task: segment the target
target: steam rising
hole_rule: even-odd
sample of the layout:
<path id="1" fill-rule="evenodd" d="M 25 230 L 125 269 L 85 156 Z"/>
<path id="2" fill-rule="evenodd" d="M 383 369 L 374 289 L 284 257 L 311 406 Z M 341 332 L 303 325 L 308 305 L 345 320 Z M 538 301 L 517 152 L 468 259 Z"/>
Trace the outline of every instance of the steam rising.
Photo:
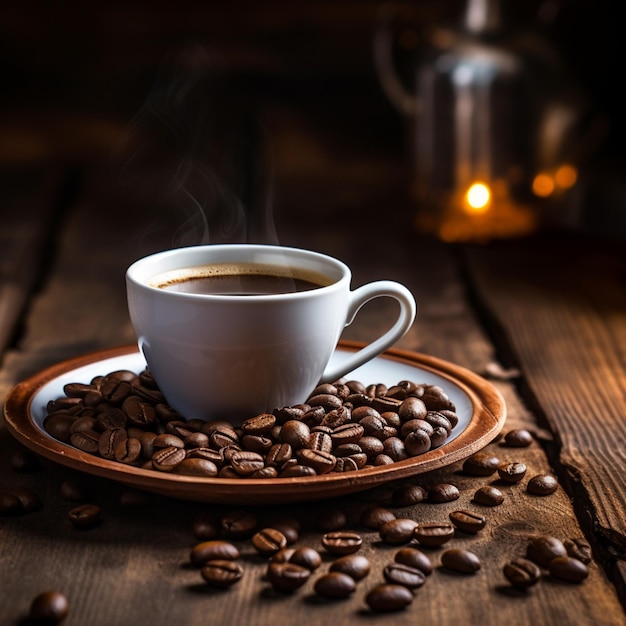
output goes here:
<path id="1" fill-rule="evenodd" d="M 175 247 L 212 243 L 278 243 L 272 216 L 272 196 L 264 150 L 267 139 L 259 122 L 246 109 L 240 91 L 220 79 L 206 50 L 196 46 L 164 61 L 147 100 L 131 122 L 116 156 L 121 160 L 120 182 L 139 194 L 142 202 L 149 202 L 154 208 L 154 219 L 140 235 L 141 253 L 150 252 L 152 238 Z"/>

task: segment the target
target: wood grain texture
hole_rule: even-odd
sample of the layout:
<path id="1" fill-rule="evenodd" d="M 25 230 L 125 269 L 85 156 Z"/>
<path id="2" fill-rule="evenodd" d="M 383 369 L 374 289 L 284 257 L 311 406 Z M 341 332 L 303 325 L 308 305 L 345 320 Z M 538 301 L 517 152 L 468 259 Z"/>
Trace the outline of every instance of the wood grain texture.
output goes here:
<path id="1" fill-rule="evenodd" d="M 299 592 L 289 595 L 273 592 L 264 577 L 266 561 L 257 555 L 248 540 L 239 541 L 245 575 L 240 584 L 225 593 L 209 589 L 188 562 L 190 548 L 197 542 L 190 529 L 196 513 L 210 511 L 219 517 L 233 508 L 221 505 L 202 505 L 149 494 L 131 507 L 127 488 L 97 477 L 85 477 L 44 459 L 42 471 L 26 474 L 15 472 L 9 462 L 19 445 L 0 427 L 0 490 L 20 485 L 32 487 L 42 498 L 43 508 L 27 515 L 0 519 L 0 585 L 9 601 L 0 602 L 0 623 L 14 623 L 24 616 L 35 593 L 54 587 L 67 595 L 71 605 L 67 626 L 126 624 L 247 624 L 254 626 L 305 622 L 314 626 L 360 622 L 388 624 L 405 621 L 456 626 L 460 623 L 503 624 L 626 624 L 623 608 L 599 561 L 591 563 L 589 578 L 581 585 L 567 585 L 547 578 L 529 593 L 513 592 L 501 575 L 504 561 L 524 553 L 528 539 L 540 533 L 565 539 L 583 534 L 568 495 L 563 488 L 546 498 L 528 496 L 524 483 L 502 488 L 506 503 L 494 508 L 481 507 L 471 500 L 476 489 L 495 480 L 465 475 L 460 463 L 411 480 L 427 488 L 444 481 L 457 485 L 461 495 L 456 502 L 436 505 L 424 502 L 411 507 L 393 509 L 396 515 L 426 522 L 445 521 L 450 511 L 463 508 L 478 511 L 487 517 L 487 528 L 476 536 L 458 534 L 448 547 L 467 547 L 479 555 L 483 568 L 472 577 L 453 576 L 438 568 L 442 550 L 427 551 L 436 568 L 405 613 L 372 617 L 364 602 L 365 593 L 382 580 L 382 570 L 398 548 L 381 543 L 377 533 L 360 527 L 360 512 L 372 504 L 389 504 L 393 491 L 403 483 L 390 483 L 357 495 L 294 506 L 250 507 L 263 525 L 275 513 L 296 516 L 303 528 L 298 544 L 320 548 L 321 533 L 315 522 L 324 511 L 340 508 L 347 514 L 347 525 L 364 535 L 362 551 L 371 561 L 372 571 L 349 600 L 337 602 L 323 601 L 312 592 L 315 578 L 329 567 L 331 556 L 325 553 L 323 566 Z M 399 344 L 403 349 L 419 350 L 483 373 L 497 352 L 470 298 L 455 256 L 442 244 L 417 238 L 410 228 L 411 214 L 402 203 L 387 199 L 384 223 L 394 225 L 390 233 L 379 227 L 381 203 L 366 194 L 343 193 L 338 185 L 315 214 L 304 210 L 315 206 L 315 198 L 304 198 L 297 205 L 285 195 L 281 211 L 281 243 L 308 246 L 340 257 L 354 267 L 354 285 L 378 278 L 391 278 L 406 283 L 421 303 L 416 326 Z M 20 347 L 9 352 L 0 372 L 0 396 L 25 377 L 72 356 L 133 341 L 125 304 L 122 272 L 138 251 L 139 232 L 151 221 L 153 208 L 110 193 L 100 193 L 107 186 L 93 179 L 71 211 L 62 231 L 51 276 L 30 306 Z M 538 434 L 538 440 L 527 449 L 505 448 L 495 441 L 487 448 L 503 460 L 525 462 L 529 476 L 552 471 L 539 442 L 544 432 L 532 409 L 522 403 L 511 380 L 495 380 L 509 407 L 506 428 L 524 427 Z M 75 504 L 60 496 L 60 484 L 69 477 L 86 478 L 91 490 L 87 499 L 104 507 L 104 522 L 92 529 L 78 532 L 68 522 L 67 513 Z M 348 338 L 365 342 L 393 317 L 375 302 L 347 331 Z"/>
<path id="2" fill-rule="evenodd" d="M 552 241 L 530 241 L 508 246 L 468 249 L 467 261 L 480 298 L 503 331 L 522 371 L 533 401 L 538 405 L 550 428 L 556 435 L 556 461 L 582 516 L 607 551 L 622 560 L 626 551 L 625 494 L 623 484 L 624 453 L 620 442 L 626 440 L 626 367 L 624 359 L 626 348 L 626 259 L 619 242 L 591 241 L 565 238 L 556 244 Z"/>

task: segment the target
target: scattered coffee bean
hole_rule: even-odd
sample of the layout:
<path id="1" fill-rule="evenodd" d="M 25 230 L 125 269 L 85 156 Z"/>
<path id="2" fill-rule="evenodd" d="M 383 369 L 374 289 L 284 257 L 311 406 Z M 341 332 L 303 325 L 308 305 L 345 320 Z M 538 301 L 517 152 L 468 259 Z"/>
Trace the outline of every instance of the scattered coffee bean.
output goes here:
<path id="1" fill-rule="evenodd" d="M 551 576 L 560 580 L 573 583 L 580 583 L 588 576 L 589 572 L 586 564 L 575 558 L 568 556 L 560 556 L 551 560 L 548 565 L 548 569 Z"/>
<path id="2" fill-rule="evenodd" d="M 201 568 L 201 575 L 206 582 L 213 587 L 220 588 L 227 588 L 238 582 L 243 577 L 243 569 L 239 564 L 231 560 L 210 560 Z"/>
<path id="3" fill-rule="evenodd" d="M 93 504 L 82 504 L 70 510 L 68 516 L 73 526 L 80 529 L 86 529 L 94 527 L 102 521 L 102 510 L 100 506 Z"/>
<path id="4" fill-rule="evenodd" d="M 432 573 L 433 567 L 429 557 L 421 551 L 415 548 L 409 547 L 404 547 L 397 551 L 394 557 L 395 561 L 420 570 L 427 576 Z"/>
<path id="5" fill-rule="evenodd" d="M 512 447 L 527 447 L 531 445 L 533 441 L 533 437 L 531 433 L 524 429 L 515 429 L 506 433 L 503 439 L 503 443 L 507 446 Z"/>
<path id="6" fill-rule="evenodd" d="M 41 470 L 41 464 L 38 456 L 28 450 L 22 449 L 18 449 L 11 457 L 11 466 L 14 471 L 22 473 L 28 473 Z"/>
<path id="7" fill-rule="evenodd" d="M 281 531 L 274 528 L 266 528 L 259 531 L 252 536 L 252 544 L 259 554 L 263 556 L 271 556 L 287 545 L 287 540 Z"/>
<path id="8" fill-rule="evenodd" d="M 362 555 L 352 554 L 337 558 L 330 566 L 329 570 L 332 572 L 341 572 L 350 576 L 356 581 L 362 580 L 364 578 L 370 573 L 370 563 L 368 559 Z"/>
<path id="9" fill-rule="evenodd" d="M 347 531 L 335 531 L 324 534 L 322 538 L 322 544 L 327 551 L 333 554 L 337 554 L 342 555 L 351 554 L 359 550 L 362 544 L 362 537 L 356 533 Z"/>
<path id="10" fill-rule="evenodd" d="M 498 474 L 501 480 L 507 483 L 514 484 L 520 482 L 525 476 L 527 468 L 525 464 L 517 462 L 504 462 L 498 466 Z"/>
<path id="11" fill-rule="evenodd" d="M 395 562 L 386 566 L 383 570 L 383 576 L 388 583 L 395 584 L 399 584 L 410 589 L 416 589 L 422 586 L 426 580 L 426 576 L 421 570 L 402 563 Z"/>
<path id="12" fill-rule="evenodd" d="M 0 491 L 0 516 L 4 516 L 19 515 L 22 511 L 22 505 L 19 498 L 15 495 L 7 491 Z"/>
<path id="13" fill-rule="evenodd" d="M 413 538 L 413 534 L 418 524 L 415 520 L 407 518 L 397 518 L 382 525 L 379 529 L 379 534 L 382 541 L 391 545 L 398 545 L 408 543 Z"/>
<path id="14" fill-rule="evenodd" d="M 70 478 L 62 482 L 60 487 L 61 495 L 66 499 L 71 501 L 80 502 L 87 500 L 90 496 L 91 490 L 88 484 L 83 480 L 75 478 Z"/>
<path id="15" fill-rule="evenodd" d="M 11 489 L 10 493 L 19 499 L 21 506 L 21 512 L 28 513 L 35 511 L 41 508 L 42 504 L 40 497 L 37 493 L 28 487 L 24 486 L 18 486 Z"/>
<path id="16" fill-rule="evenodd" d="M 496 472 L 501 461 L 495 456 L 486 452 L 478 452 L 466 459 L 462 467 L 464 473 L 474 476 L 490 476 Z"/>
<path id="17" fill-rule="evenodd" d="M 527 484 L 527 492 L 533 495 L 542 496 L 546 496 L 555 492 L 558 487 L 558 481 L 554 476 L 546 474 L 540 474 L 531 478 Z"/>
<path id="18" fill-rule="evenodd" d="M 567 552 L 563 543 L 557 538 L 550 536 L 540 536 L 531 540 L 528 545 L 526 554 L 527 558 L 531 560 L 546 570 L 549 564 L 553 559 L 558 557 L 567 556 Z"/>
<path id="19" fill-rule="evenodd" d="M 423 487 L 416 485 L 405 485 L 407 486 L 400 487 L 394 490 L 391 497 L 391 505 L 395 507 L 405 507 L 414 505 L 419 503 L 426 499 L 427 493 Z"/>
<path id="20" fill-rule="evenodd" d="M 503 571 L 504 575 L 511 585 L 519 589 L 526 589 L 536 584 L 540 580 L 542 575 L 541 570 L 535 563 L 527 559 L 521 558 L 517 558 L 504 565 Z"/>
<path id="21" fill-rule="evenodd" d="M 401 585 L 391 584 L 387 583 L 376 586 L 367 593 L 365 600 L 371 610 L 377 612 L 385 612 L 396 611 L 404 609 L 412 603 L 414 596 L 412 592 L 407 588 Z"/>
<path id="22" fill-rule="evenodd" d="M 269 520 L 268 519 L 266 526 L 279 530 L 285 536 L 288 545 L 294 544 L 299 539 L 300 529 L 300 523 L 295 518 L 287 517 L 275 517 Z"/>
<path id="23" fill-rule="evenodd" d="M 267 578 L 273 588 L 279 591 L 288 593 L 297 590 L 305 584 L 311 575 L 311 571 L 307 568 L 290 562 L 285 562 L 269 561 L 267 569 Z"/>
<path id="24" fill-rule="evenodd" d="M 442 546 L 455 536 L 455 528 L 452 524 L 446 523 L 423 523 L 416 526 L 414 530 L 413 535 L 420 545 L 434 548 Z"/>
<path id="25" fill-rule="evenodd" d="M 575 558 L 585 564 L 589 564 L 592 559 L 592 552 L 591 547 L 585 539 L 581 538 L 574 538 L 572 539 L 568 539 L 563 542 L 567 552 L 568 556 Z"/>
<path id="26" fill-rule="evenodd" d="M 316 526 L 319 531 L 324 532 L 331 532 L 340 530 L 346 527 L 347 523 L 347 519 L 345 513 L 338 509 L 331 509 L 322 512 L 316 521 Z"/>
<path id="27" fill-rule="evenodd" d="M 360 517 L 360 523 L 363 527 L 374 530 L 379 530 L 382 525 L 397 518 L 394 513 L 383 507 L 374 506 L 368 508 L 363 511 Z"/>
<path id="28" fill-rule="evenodd" d="M 476 534 L 485 527 L 486 519 L 483 515 L 472 511 L 462 510 L 458 510 L 450 513 L 449 516 L 451 522 L 457 529 L 469 534 Z"/>
<path id="29" fill-rule="evenodd" d="M 69 612 L 69 604 L 67 599 L 62 593 L 55 591 L 45 591 L 36 596 L 32 601 L 28 617 L 32 622 L 44 624 L 59 624 L 66 618 Z"/>
<path id="30" fill-rule="evenodd" d="M 504 494 L 494 486 L 488 485 L 480 488 L 474 493 L 473 500 L 476 503 L 486 506 L 498 506 L 504 502 Z"/>
<path id="31" fill-rule="evenodd" d="M 337 571 L 331 571 L 319 577 L 315 582 L 314 587 L 315 592 L 319 595 L 330 598 L 343 598 L 347 597 L 355 591 L 356 587 L 356 582 L 350 575 Z"/>
<path id="32" fill-rule="evenodd" d="M 429 501 L 435 503 L 444 503 L 453 501 L 459 498 L 460 494 L 459 490 L 455 485 L 446 483 L 441 483 L 430 488 L 428 495 Z"/>
<path id="33" fill-rule="evenodd" d="M 218 537 L 220 532 L 220 524 L 218 519 L 212 513 L 198 513 L 193 521 L 192 530 L 193 534 L 197 539 L 204 540 L 214 539 Z"/>
<path id="34" fill-rule="evenodd" d="M 301 546 L 301 547 L 294 549 L 287 559 L 287 561 L 306 568 L 311 571 L 313 571 L 320 567 L 322 563 L 322 557 L 318 551 L 308 546 Z"/>
<path id="35" fill-rule="evenodd" d="M 202 542 L 194 546 L 190 553 L 190 563 L 196 567 L 201 567 L 210 561 L 219 560 L 217 561 L 231 560 L 235 560 L 239 558 L 240 554 L 239 549 L 233 544 L 227 541 L 215 539 Z"/>
<path id="36" fill-rule="evenodd" d="M 222 530 L 227 537 L 234 539 L 244 539 L 252 536 L 256 530 L 258 523 L 257 518 L 250 512 L 243 510 L 237 510 L 230 512 L 223 516 L 221 523 Z"/>
<path id="37" fill-rule="evenodd" d="M 467 550 L 455 548 L 445 551 L 441 556 L 441 563 L 444 568 L 462 574 L 473 574 L 480 570 L 481 566 L 479 558 L 472 552 Z"/>

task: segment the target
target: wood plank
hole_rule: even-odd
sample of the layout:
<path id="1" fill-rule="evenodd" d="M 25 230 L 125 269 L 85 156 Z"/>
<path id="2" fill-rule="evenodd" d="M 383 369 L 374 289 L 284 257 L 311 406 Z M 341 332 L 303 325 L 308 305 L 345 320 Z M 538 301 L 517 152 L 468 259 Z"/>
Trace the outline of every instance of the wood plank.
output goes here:
<path id="1" fill-rule="evenodd" d="M 91 479 L 91 500 L 104 506 L 105 518 L 100 526 L 82 533 L 71 528 L 66 516 L 73 504 L 59 496 L 60 483 L 72 473 L 46 461 L 43 473 L 19 474 L 9 468 L 15 445 L 2 427 L 0 431 L 0 475 L 4 489 L 19 484 L 30 486 L 42 496 L 43 509 L 28 515 L 3 519 L 0 528 L 0 587 L 10 591 L 11 602 L 0 603 L 0 621 L 18 621 L 36 592 L 55 586 L 69 597 L 72 609 L 66 624 L 154 623 L 206 624 L 208 614 L 215 623 L 257 624 L 306 622 L 314 626 L 366 618 L 365 593 L 382 579 L 382 568 L 393 558 L 396 548 L 381 544 L 377 534 L 359 526 L 360 511 L 373 503 L 388 503 L 395 484 L 344 499 L 297 506 L 251 508 L 258 517 L 281 513 L 297 516 L 304 528 L 299 544 L 320 548 L 320 533 L 314 522 L 322 511 L 339 507 L 348 515 L 348 526 L 362 533 L 365 545 L 361 550 L 371 561 L 373 571 L 346 602 L 322 602 L 313 592 L 313 577 L 299 593 L 283 596 L 272 591 L 264 579 L 265 561 L 256 555 L 248 541 L 240 541 L 245 578 L 227 593 L 211 591 L 188 564 L 189 551 L 196 541 L 190 530 L 195 514 L 209 510 L 220 516 L 231 507 L 209 507 L 152 496 L 136 508 L 123 504 L 127 491 L 119 485 Z M 469 547 L 481 557 L 482 570 L 473 577 L 450 576 L 437 567 L 402 618 L 441 624 L 559 623 L 626 624 L 622 608 L 598 561 L 591 565 L 589 579 L 582 585 L 564 585 L 547 578 L 528 594 L 512 593 L 500 572 L 505 561 L 524 552 L 529 537 L 548 533 L 565 539 L 582 533 L 564 489 L 546 498 L 532 498 L 521 484 L 505 489 L 505 504 L 488 510 L 471 502 L 475 489 L 494 480 L 469 476 L 458 465 L 409 481 L 427 487 L 449 481 L 460 488 L 460 500 L 442 505 L 423 503 L 395 510 L 396 515 L 423 521 L 445 521 L 450 510 L 464 508 L 479 511 L 488 518 L 488 527 L 476 537 L 458 535 L 448 547 Z M 10 352 L 0 373 L 0 397 L 29 372 L 76 354 L 133 341 L 125 304 L 123 270 L 139 251 L 140 236 L 154 217 L 154 208 L 128 196 L 116 196 L 104 181 L 92 180 L 64 226 L 49 282 L 30 308 L 26 332 L 18 349 Z M 345 194 L 350 200 L 332 203 L 331 192 L 324 210 L 315 211 L 315 197 L 296 203 L 287 197 L 279 215 L 293 216 L 286 222 L 279 221 L 281 243 L 311 247 L 339 256 L 354 267 L 354 285 L 380 277 L 404 281 L 422 303 L 418 325 L 399 343 L 404 348 L 428 352 L 482 372 L 495 357 L 495 351 L 468 298 L 454 257 L 444 245 L 416 237 L 410 228 L 410 213 L 403 205 L 388 200 L 385 218 L 395 220 L 390 231 L 380 226 L 380 204 L 368 198 L 366 185 L 363 196 Z M 504 448 L 496 441 L 488 448 L 504 459 L 524 461 L 530 474 L 550 471 L 549 462 L 539 444 L 523 450 Z M 385 326 L 391 316 L 382 303 L 374 303 L 350 329 L 347 337 L 364 341 Z M 521 404 L 510 381 L 495 381 L 507 399 L 509 415 L 508 427 L 523 426 L 540 433 L 535 415 Z M 396 623 L 398 614 L 377 616 L 377 623 Z M 438 566 L 441 549 L 428 552 Z M 332 559 L 326 554 L 322 568 L 325 572 Z M 14 571 L 24 572 L 17 585 Z"/>
<path id="2" fill-rule="evenodd" d="M 622 479 L 624 460 L 620 442 L 626 438 L 626 425 L 623 418 L 626 389 L 626 370 L 623 357 L 626 350 L 626 293 L 624 289 L 626 261 L 621 242 L 593 241 L 566 238 L 556 243 L 552 240 L 525 242 L 467 250 L 467 261 L 479 297 L 505 336 L 503 345 L 511 350 L 528 386 L 527 401 L 540 407 L 540 414 L 556 437 L 553 460 L 573 499 L 581 520 L 595 535 L 607 558 L 623 559 L 626 547 L 625 494 Z"/>

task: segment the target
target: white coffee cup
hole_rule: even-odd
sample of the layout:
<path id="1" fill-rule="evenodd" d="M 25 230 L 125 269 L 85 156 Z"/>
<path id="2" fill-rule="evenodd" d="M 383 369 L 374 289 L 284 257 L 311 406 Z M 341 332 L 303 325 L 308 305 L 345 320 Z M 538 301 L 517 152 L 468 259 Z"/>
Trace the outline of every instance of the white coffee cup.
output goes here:
<path id="1" fill-rule="evenodd" d="M 169 250 L 145 257 L 132 264 L 126 272 L 127 293 L 130 317 L 140 348 L 155 379 L 169 404 L 186 418 L 214 419 L 223 418 L 238 423 L 259 413 L 303 402 L 319 382 L 333 382 L 384 351 L 405 334 L 413 323 L 416 311 L 415 300 L 407 288 L 394 281 L 376 281 L 350 291 L 351 271 L 345 264 L 334 258 L 308 250 L 278 246 L 242 244 L 196 246 Z M 195 284 L 189 275 L 226 272 L 225 266 L 234 266 L 246 282 L 252 274 L 288 275 L 300 279 L 313 279 L 314 287 L 303 291 L 260 294 L 191 293 L 169 290 L 173 283 Z M 395 299 L 401 307 L 397 320 L 387 332 L 337 365 L 329 364 L 343 330 L 367 301 L 383 296 Z"/>

